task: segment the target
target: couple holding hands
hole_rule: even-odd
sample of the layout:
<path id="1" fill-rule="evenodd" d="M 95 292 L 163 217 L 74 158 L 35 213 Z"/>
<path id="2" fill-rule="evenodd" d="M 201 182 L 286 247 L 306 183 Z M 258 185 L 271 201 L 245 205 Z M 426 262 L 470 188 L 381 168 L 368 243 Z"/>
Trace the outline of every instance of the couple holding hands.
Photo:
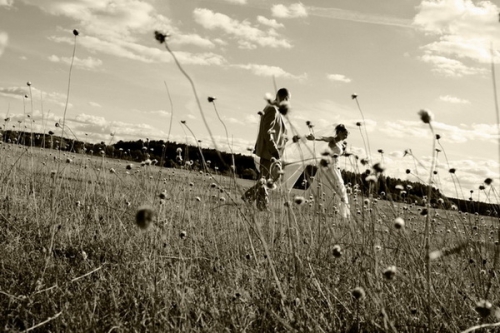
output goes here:
<path id="1" fill-rule="evenodd" d="M 256 201 L 257 208 L 261 210 L 267 210 L 269 205 L 268 188 L 272 188 L 283 172 L 282 171 L 281 159 L 283 155 L 286 142 L 287 127 L 284 118 L 288 110 L 288 101 L 291 97 L 289 91 L 285 88 L 280 88 L 277 93 L 274 101 L 268 100 L 268 104 L 265 108 L 262 113 L 259 129 L 254 151 L 254 154 L 261 158 L 258 167 L 260 174 L 258 183 L 246 191 L 242 198 L 244 201 L 251 202 Z M 313 141 L 322 141 L 328 143 L 329 153 L 332 158 L 331 162 L 321 167 L 321 172 L 327 176 L 323 180 L 324 185 L 330 188 L 340 197 L 341 205 L 341 215 L 345 218 L 349 216 L 348 198 L 346 189 L 339 169 L 337 163 L 338 157 L 343 154 L 343 148 L 342 143 L 348 137 L 349 133 L 344 125 L 340 124 L 335 127 L 335 134 L 332 136 L 315 137 L 312 133 L 306 136 L 307 139 Z"/>

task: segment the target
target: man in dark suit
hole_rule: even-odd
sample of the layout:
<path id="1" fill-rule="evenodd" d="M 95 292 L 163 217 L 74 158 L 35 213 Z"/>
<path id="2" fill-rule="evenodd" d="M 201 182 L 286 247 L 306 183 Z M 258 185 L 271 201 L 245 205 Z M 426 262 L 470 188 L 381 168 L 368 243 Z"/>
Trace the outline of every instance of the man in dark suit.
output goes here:
<path id="1" fill-rule="evenodd" d="M 257 208 L 264 210 L 268 209 L 268 200 L 267 185 L 272 186 L 274 182 L 281 176 L 278 172 L 281 168 L 280 160 L 282 156 L 287 138 L 286 139 L 287 130 L 284 117 L 288 111 L 288 101 L 290 98 L 290 93 L 286 88 L 282 88 L 277 92 L 275 101 L 269 101 L 262 114 L 254 152 L 260 159 L 259 167 L 260 171 L 260 180 L 253 187 L 246 191 L 242 199 L 251 202 L 257 199 Z"/>

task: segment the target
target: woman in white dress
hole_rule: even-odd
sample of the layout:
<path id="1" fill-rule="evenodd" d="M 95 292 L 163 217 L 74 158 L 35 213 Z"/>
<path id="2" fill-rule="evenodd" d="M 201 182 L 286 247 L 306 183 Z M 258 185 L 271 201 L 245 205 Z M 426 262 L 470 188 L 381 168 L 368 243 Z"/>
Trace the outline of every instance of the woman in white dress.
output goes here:
<path id="1" fill-rule="evenodd" d="M 347 191 L 342 178 L 340 169 L 338 165 L 338 159 L 344 152 L 343 141 L 348 137 L 349 133 L 343 124 L 340 124 L 335 127 L 335 136 L 329 136 L 315 137 L 312 133 L 305 137 L 309 140 L 311 140 L 327 142 L 329 150 L 327 155 L 320 162 L 320 168 L 316 175 L 318 183 L 321 183 L 324 188 L 323 191 L 329 189 L 337 194 L 340 199 L 340 214 L 345 218 L 350 217 L 350 212 Z"/>

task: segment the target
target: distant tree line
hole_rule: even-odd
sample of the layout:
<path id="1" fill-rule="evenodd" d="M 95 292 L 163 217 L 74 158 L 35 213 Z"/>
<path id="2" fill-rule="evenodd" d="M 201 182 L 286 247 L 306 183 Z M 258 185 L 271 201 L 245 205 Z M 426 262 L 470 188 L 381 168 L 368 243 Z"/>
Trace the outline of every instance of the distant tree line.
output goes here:
<path id="1" fill-rule="evenodd" d="M 252 156 L 237 154 L 232 155 L 226 152 L 220 152 L 211 148 L 203 148 L 182 143 L 155 140 L 119 141 L 113 144 L 99 143 L 87 143 L 76 139 L 62 138 L 54 133 L 46 134 L 9 130 L 4 130 L 2 134 L 2 141 L 26 146 L 41 147 L 91 155 L 99 155 L 103 150 L 107 157 L 140 162 L 147 160 L 156 160 L 156 164 L 169 168 L 189 168 L 195 170 L 215 172 L 225 175 L 231 175 L 234 169 L 235 176 L 242 178 L 256 180 L 258 175 Z M 389 177 L 382 174 L 378 176 L 376 181 L 371 183 L 367 179 L 371 171 L 356 173 L 345 170 L 341 170 L 345 184 L 357 185 L 363 196 L 367 197 L 371 193 L 374 197 L 409 204 L 423 205 L 424 197 L 434 208 L 455 209 L 465 212 L 496 216 L 498 215 L 498 205 L 475 201 L 471 198 L 467 200 L 445 197 L 437 188 L 431 187 L 430 197 L 428 197 L 429 187 L 421 183 Z M 311 165 L 307 167 L 305 171 L 294 184 L 294 188 L 303 189 L 308 186 L 307 180 L 311 181 L 310 177 L 315 174 L 317 167 Z"/>

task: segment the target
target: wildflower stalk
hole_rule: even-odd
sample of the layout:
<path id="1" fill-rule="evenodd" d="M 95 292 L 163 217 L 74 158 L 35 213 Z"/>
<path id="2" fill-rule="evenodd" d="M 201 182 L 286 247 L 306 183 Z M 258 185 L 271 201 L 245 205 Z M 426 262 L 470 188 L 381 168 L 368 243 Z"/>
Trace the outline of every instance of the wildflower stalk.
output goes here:
<path id="1" fill-rule="evenodd" d="M 358 100 L 357 95 L 352 95 L 353 99 L 355 99 L 358 109 L 359 110 L 362 117 L 365 132 L 367 144 L 367 148 L 368 152 L 367 155 L 369 158 L 371 163 L 371 149 L 369 141 L 368 134 L 366 128 L 366 124 L 365 120 L 364 115 L 361 108 Z M 361 132 L 361 129 L 360 130 Z"/>
<path id="2" fill-rule="evenodd" d="M 365 147 L 365 150 L 368 150 L 368 147 L 365 140 L 361 127 L 363 126 L 358 126 L 359 128 L 360 134 L 362 138 L 364 147 Z M 369 157 L 371 162 L 371 158 L 369 155 Z M 369 150 L 368 153 L 369 154 Z"/>
<path id="3" fill-rule="evenodd" d="M 40 101 L 41 105 L 42 121 L 42 127 L 43 137 L 41 147 L 45 148 L 45 118 L 43 106 L 43 94 L 40 90 Z"/>
<path id="4" fill-rule="evenodd" d="M 202 117 L 202 119 L 208 131 L 213 143 L 216 150 L 218 151 L 218 148 L 215 140 L 211 130 L 209 126 L 205 116 L 198 96 L 195 85 L 193 81 L 187 72 L 185 71 L 175 55 L 172 51 L 168 45 L 168 44 L 165 40 L 164 44 L 167 50 L 172 56 L 177 66 L 181 72 L 186 78 L 189 82 L 193 91 L 197 104 L 199 110 Z"/>
<path id="5" fill-rule="evenodd" d="M 234 178 L 235 169 L 234 171 L 235 164 L 234 166 L 234 153 L 232 149 L 232 147 L 229 141 L 228 132 L 227 128 L 225 124 L 221 118 L 219 114 L 216 106 L 215 99 L 212 98 L 212 103 L 214 107 L 214 109 L 218 118 L 222 124 L 225 130 L 226 137 L 229 149 L 230 149 L 232 158 L 232 165 L 233 169 L 232 172 Z M 210 101 L 210 98 L 209 99 Z"/>
<path id="6" fill-rule="evenodd" d="M 427 310 L 428 332 L 433 332 L 432 327 L 431 295 L 431 289 L 432 285 L 431 280 L 431 259 L 429 255 L 430 251 L 430 207 L 432 183 L 433 173 L 435 165 L 436 159 L 436 152 L 435 145 L 436 141 L 434 131 L 431 122 L 428 122 L 429 126 L 433 135 L 433 139 L 432 158 L 431 166 L 429 174 L 428 189 L 428 193 L 426 205 L 428 212 L 426 216 L 425 231 L 425 240 L 426 262 L 426 271 L 427 293 Z"/>
<path id="7" fill-rule="evenodd" d="M 31 113 L 31 117 L 33 117 L 33 101 L 32 94 L 31 83 L 28 84 L 30 95 Z M 33 143 L 33 120 L 34 119 L 30 118 L 31 128 L 30 145 L 31 149 L 31 153 L 32 153 Z M 33 158 L 32 161 L 33 163 Z"/>
<path id="8" fill-rule="evenodd" d="M 194 133 L 190 128 L 185 122 L 181 123 L 188 129 L 194 138 L 197 144 L 198 149 L 201 156 L 203 165 L 204 171 L 206 171 L 206 164 L 204 156 L 202 151 L 201 146 Z"/>
<path id="9" fill-rule="evenodd" d="M 498 98 L 496 84 L 496 79 L 494 61 L 494 55 L 493 48 L 491 45 L 490 49 L 491 57 L 491 69 L 492 77 L 493 89 L 495 108 L 496 121 L 498 146 L 498 155 L 500 160 L 500 112 L 498 104 Z M 495 251 L 493 269 L 494 272 L 497 268 L 498 263 L 500 256 L 500 245 L 497 245 Z M 487 299 L 492 285 L 493 275 L 491 275 L 488 284 L 484 299 Z M 497 241 L 500 241 L 500 228 L 497 232 Z M 500 163 L 499 165 L 499 171 L 500 169 Z"/>
<path id="10" fill-rule="evenodd" d="M 174 109 L 172 100 L 168 86 L 165 80 L 164 82 L 169 100 L 170 106 L 171 115 L 170 117 L 169 130 L 167 136 L 167 140 L 166 144 L 168 144 L 170 138 L 172 126 L 173 121 L 173 117 Z"/>
<path id="11" fill-rule="evenodd" d="M 76 42 L 78 33 L 75 29 L 73 32 L 74 36 L 74 45 L 70 67 L 68 79 L 67 93 L 64 111 L 62 125 L 61 135 L 60 142 L 60 146 L 62 146 L 62 140 L 64 136 L 65 124 L 66 117 L 68 105 L 69 103 L 69 98 L 71 82 L 71 77 L 74 60 L 76 51 L 76 47 L 77 43 Z M 61 150 L 59 150 L 59 157 L 61 153 Z"/>
<path id="12" fill-rule="evenodd" d="M 20 122 L 19 125 L 19 131 L 18 144 L 22 143 L 21 142 L 21 131 L 22 131 L 23 139 L 23 146 L 25 143 L 25 132 L 26 131 L 22 130 L 21 124 Z M 24 126 L 25 127 L 26 111 L 25 105 L 25 101 L 27 97 L 26 94 L 25 97 L 23 99 L 23 117 L 22 126 Z"/>

